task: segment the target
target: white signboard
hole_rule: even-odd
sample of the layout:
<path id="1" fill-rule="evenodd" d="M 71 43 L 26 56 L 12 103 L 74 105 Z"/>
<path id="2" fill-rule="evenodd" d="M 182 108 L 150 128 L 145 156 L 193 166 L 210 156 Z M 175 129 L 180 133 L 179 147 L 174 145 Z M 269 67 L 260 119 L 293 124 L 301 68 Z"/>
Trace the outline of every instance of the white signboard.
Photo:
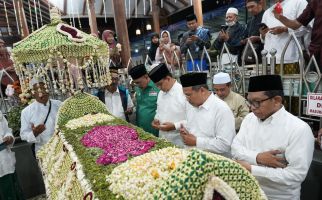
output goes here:
<path id="1" fill-rule="evenodd" d="M 308 93 L 307 96 L 307 115 L 318 116 L 318 117 L 322 117 L 322 93 Z"/>

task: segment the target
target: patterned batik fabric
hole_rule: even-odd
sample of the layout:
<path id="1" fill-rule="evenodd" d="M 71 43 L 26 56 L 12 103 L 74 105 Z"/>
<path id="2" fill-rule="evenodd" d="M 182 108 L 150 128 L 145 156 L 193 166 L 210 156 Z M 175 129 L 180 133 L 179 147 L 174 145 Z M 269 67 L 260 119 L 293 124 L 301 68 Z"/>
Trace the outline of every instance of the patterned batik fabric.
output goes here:
<path id="1" fill-rule="evenodd" d="M 171 175 L 160 187 L 160 189 L 154 193 L 154 199 L 181 199 L 179 200 L 188 199 L 201 199 L 203 198 L 206 185 L 210 177 L 215 176 L 221 179 L 237 192 L 239 199 L 251 200 L 260 199 L 265 199 L 257 182 L 251 174 L 239 164 L 224 157 L 214 154 L 203 152 L 195 149 L 182 164 Z"/>

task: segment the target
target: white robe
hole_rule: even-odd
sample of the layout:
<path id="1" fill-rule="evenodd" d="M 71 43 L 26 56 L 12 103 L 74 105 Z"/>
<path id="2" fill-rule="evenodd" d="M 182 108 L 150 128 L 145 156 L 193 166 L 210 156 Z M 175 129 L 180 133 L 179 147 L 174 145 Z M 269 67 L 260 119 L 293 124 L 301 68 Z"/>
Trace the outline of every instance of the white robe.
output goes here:
<path id="1" fill-rule="evenodd" d="M 7 148 L 1 151 L 0 152 L 0 177 L 2 177 L 8 174 L 10 174 L 14 173 L 15 169 L 15 165 L 16 161 L 15 157 L 15 153 L 10 150 L 12 149 L 9 149 L 13 146 L 13 142 L 11 145 L 7 146 Z M 4 143 L 3 142 L 3 138 L 9 136 L 13 137 L 12 132 L 12 130 L 8 127 L 8 123 L 4 116 L 3 116 L 1 112 L 0 113 L 0 144 Z"/>
<path id="2" fill-rule="evenodd" d="M 303 26 L 296 30 L 288 29 L 288 33 L 283 33 L 275 35 L 268 32 L 265 37 L 264 48 L 266 50 L 269 52 L 273 48 L 277 50 L 276 57 L 276 64 L 280 64 L 281 55 L 284 47 L 286 44 L 290 33 L 295 32 L 295 35 L 298 37 L 304 36 L 307 32 Z M 307 2 L 306 0 L 285 0 L 281 2 L 283 10 L 283 15 L 292 20 L 297 18 L 302 12 L 306 8 Z M 262 18 L 262 22 L 266 24 L 268 28 L 272 28 L 278 26 L 284 26 L 280 21 L 275 18 L 272 12 L 275 6 L 275 4 L 265 11 Z M 284 58 L 284 63 L 293 63 L 298 62 L 299 57 L 298 50 L 296 44 L 293 39 L 289 45 L 286 51 Z M 270 54 L 268 52 L 268 58 L 270 58 Z M 271 59 L 268 59 L 269 64 Z"/>
<path id="3" fill-rule="evenodd" d="M 239 132 L 235 138 L 232 145 L 232 157 L 238 160 L 243 160 L 251 164 L 251 173 L 255 176 L 263 190 L 269 199 L 276 200 L 296 200 L 300 199 L 300 194 L 301 184 L 304 180 L 308 171 L 312 160 L 314 147 L 314 138 L 310 127 L 303 121 L 289 113 L 282 107 L 281 109 L 264 121 L 259 120 L 253 113 L 248 114 L 243 121 Z M 256 161 L 257 154 L 263 152 L 271 150 L 279 150 L 283 152 L 288 164 L 286 168 L 274 168 L 258 165 Z"/>
<path id="4" fill-rule="evenodd" d="M 32 125 L 37 126 L 44 123 L 46 117 L 49 109 L 49 103 L 47 102 L 46 106 L 36 101 L 35 101 L 31 104 L 25 108 L 23 110 L 21 114 L 21 128 L 20 133 L 21 139 L 31 143 L 35 143 L 35 151 L 37 152 L 40 148 L 40 147 L 48 142 L 54 133 L 56 121 L 56 116 L 59 108 L 61 104 L 61 102 L 57 100 L 50 100 L 52 105 L 51 106 L 51 110 L 46 123 L 45 125 L 46 129 L 40 134 L 36 137 L 34 135 L 32 129 Z"/>
<path id="5" fill-rule="evenodd" d="M 160 91 L 158 95 L 157 103 L 157 107 L 156 114 L 154 119 L 159 120 L 161 124 L 165 122 L 171 122 L 175 124 L 176 130 L 172 131 L 163 131 L 159 130 L 159 137 L 166 139 L 176 145 L 183 147 L 185 146 L 183 142 L 179 132 L 180 124 L 183 123 L 183 120 L 186 120 L 186 111 L 188 103 L 182 89 L 182 86 L 176 81 L 170 90 L 167 92 Z"/>
<path id="6" fill-rule="evenodd" d="M 217 97 L 212 93 L 207 99 L 200 107 L 192 107 L 188 109 L 187 118 L 187 122 L 184 126 L 188 131 L 196 137 L 196 147 L 200 149 L 215 153 L 220 154 L 227 157 L 231 157 L 230 150 L 231 144 L 236 134 L 235 131 L 235 120 L 232 112 L 228 105 Z"/>
<path id="7" fill-rule="evenodd" d="M 106 89 L 105 96 L 105 103 L 107 108 L 110 113 L 116 117 L 120 118 L 124 120 L 126 119 L 124 111 L 120 94 L 118 87 L 117 90 L 113 93 L 112 93 L 107 90 Z M 128 93 L 127 100 L 127 108 L 133 108 L 134 105 L 132 100 L 129 94 Z"/>

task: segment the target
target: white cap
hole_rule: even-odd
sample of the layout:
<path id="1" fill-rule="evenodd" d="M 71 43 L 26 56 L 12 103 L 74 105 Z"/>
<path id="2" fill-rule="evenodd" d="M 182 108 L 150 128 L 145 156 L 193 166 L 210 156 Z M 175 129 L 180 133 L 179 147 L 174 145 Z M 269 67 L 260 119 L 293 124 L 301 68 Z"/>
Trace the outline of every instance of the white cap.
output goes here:
<path id="1" fill-rule="evenodd" d="M 235 8 L 231 7 L 227 10 L 226 15 L 229 13 L 233 13 L 232 14 L 238 15 L 238 10 Z"/>
<path id="2" fill-rule="evenodd" d="M 33 86 L 36 84 L 41 83 L 45 83 L 45 82 L 42 78 L 38 77 L 37 79 L 37 77 L 33 77 L 29 83 L 30 90 L 31 89 L 33 89 Z"/>
<path id="3" fill-rule="evenodd" d="M 231 82 L 231 79 L 228 73 L 226 73 L 220 72 L 213 76 L 213 84 L 225 84 Z"/>

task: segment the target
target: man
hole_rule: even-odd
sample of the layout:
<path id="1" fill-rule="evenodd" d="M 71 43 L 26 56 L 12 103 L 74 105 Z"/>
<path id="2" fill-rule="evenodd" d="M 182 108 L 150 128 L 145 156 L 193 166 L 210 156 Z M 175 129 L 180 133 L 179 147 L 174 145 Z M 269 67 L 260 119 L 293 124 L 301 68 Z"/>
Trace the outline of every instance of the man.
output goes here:
<path id="1" fill-rule="evenodd" d="M 186 120 L 186 110 L 187 102 L 181 86 L 172 76 L 168 69 L 166 64 L 161 63 L 150 71 L 149 74 L 150 79 L 155 83 L 157 87 L 161 90 L 158 96 L 157 103 L 157 107 L 156 114 L 152 122 L 152 126 L 159 131 L 159 137 L 164 138 L 176 145 L 184 147 L 182 139 L 179 133 L 180 124 L 184 120 Z"/>
<path id="2" fill-rule="evenodd" d="M 16 161 L 15 157 L 15 153 L 11 151 L 11 149 L 14 143 L 14 138 L 11 130 L 8 126 L 7 120 L 0 111 L 0 199 L 6 200 L 9 199 L 17 200 L 21 200 L 25 199 L 23 196 L 15 170 L 15 165 Z"/>
<path id="3" fill-rule="evenodd" d="M 226 102 L 232 111 L 234 115 L 235 119 L 235 125 L 236 131 L 238 131 L 240 127 L 241 123 L 246 115 L 249 113 L 249 107 L 246 105 L 245 98 L 238 94 L 232 91 L 231 90 L 231 80 L 229 75 L 230 74 L 221 72 L 213 76 L 213 87 L 217 97 Z"/>
<path id="4" fill-rule="evenodd" d="M 246 30 L 244 38 L 241 42 L 242 45 L 246 45 L 248 38 L 252 43 L 256 51 L 256 52 L 260 62 L 261 58 L 261 52 L 263 49 L 263 45 L 261 42 L 259 28 L 260 30 L 260 25 L 264 11 L 261 0 L 247 0 L 246 2 L 246 6 L 247 10 L 252 16 L 252 17 L 247 24 Z M 250 48 L 249 50 L 250 53 L 247 52 L 246 57 L 246 61 L 249 63 L 255 63 L 255 59 Z"/>
<path id="5" fill-rule="evenodd" d="M 262 18 L 262 22 L 267 26 L 260 29 L 261 37 L 264 42 L 264 49 L 270 52 L 273 48 L 277 50 L 276 57 L 276 61 L 277 65 L 275 67 L 275 74 L 280 74 L 280 62 L 281 56 L 283 49 L 287 42 L 289 37 L 290 30 L 274 17 L 273 11 L 276 5 L 277 4 L 273 4 L 270 8 L 266 10 Z M 295 74 L 299 73 L 298 59 L 299 57 L 298 50 L 296 44 L 294 40 L 292 40 L 289 45 L 285 53 L 284 60 L 284 74 Z M 307 4 L 307 0 L 275 0 L 275 2 L 280 2 L 283 9 L 285 16 L 291 19 L 296 19 L 302 11 L 303 11 Z M 306 32 L 303 27 L 295 31 L 296 37 L 302 37 Z M 267 55 L 270 57 L 270 54 Z M 270 62 L 270 59 L 267 60 Z"/>
<path id="6" fill-rule="evenodd" d="M 182 124 L 180 129 L 180 133 L 184 143 L 190 147 L 196 147 L 208 151 L 220 154 L 225 156 L 230 157 L 230 147 L 235 134 L 235 127 L 233 114 L 227 104 L 218 98 L 211 92 L 208 90 L 207 81 L 207 73 L 189 73 L 181 76 L 180 79 L 184 93 L 188 101 L 192 106 L 187 111 L 187 122 Z"/>
<path id="7" fill-rule="evenodd" d="M 243 39 L 245 32 L 245 27 L 238 22 L 238 10 L 232 7 L 227 10 L 226 15 L 226 24 L 227 28 L 222 28 L 222 30 L 220 31 L 218 36 L 214 42 L 214 48 L 219 51 L 221 51 L 223 47 L 224 42 L 226 43 L 229 50 L 231 54 L 232 62 L 237 62 L 237 56 L 241 54 L 242 50 L 242 46 L 241 41 Z M 228 54 L 224 54 L 221 61 L 223 65 L 230 64 L 230 62 Z"/>
<path id="8" fill-rule="evenodd" d="M 193 14 L 186 16 L 187 25 L 189 29 L 189 31 L 185 32 L 182 37 L 180 41 L 180 49 L 181 53 L 187 56 L 187 70 L 190 71 L 194 70 L 192 65 L 195 65 L 195 69 L 197 69 L 197 64 L 201 70 L 207 70 L 206 60 L 202 60 L 202 65 L 200 61 L 202 52 L 204 48 L 204 47 L 209 48 L 211 46 L 210 39 L 211 41 L 211 36 L 208 29 L 198 26 L 197 19 L 197 17 Z M 190 52 L 193 59 L 193 62 L 191 59 L 187 54 L 188 50 L 188 48 Z"/>
<path id="9" fill-rule="evenodd" d="M 155 116 L 156 111 L 157 107 L 157 98 L 159 90 L 155 85 L 150 79 L 147 73 L 145 66 L 141 64 L 134 67 L 129 70 L 129 74 L 132 78 L 135 85 L 137 84 L 135 98 L 136 96 L 136 119 L 137 123 L 136 125 L 142 128 L 146 131 L 152 134 L 157 137 L 158 135 L 158 130 L 153 128 L 151 124 Z"/>
<path id="10" fill-rule="evenodd" d="M 309 1 L 306 7 L 300 15 L 295 19 L 289 19 L 289 17 L 282 14 L 277 14 L 279 13 L 274 12 L 275 17 L 282 23 L 286 26 L 294 30 L 298 29 L 302 26 L 306 26 L 314 19 L 311 38 L 311 42 L 309 46 L 309 51 L 311 56 L 314 55 L 319 65 L 320 69 L 321 72 L 322 70 L 322 33 L 321 29 L 322 25 L 322 18 L 320 14 L 321 12 L 322 14 L 322 1 L 318 0 L 313 0 Z"/>
<path id="11" fill-rule="evenodd" d="M 34 155 L 40 148 L 40 147 L 48 142 L 54 133 L 56 121 L 56 116 L 61 103 L 60 101 L 56 100 L 49 99 L 47 87 L 42 79 L 34 77 L 30 82 L 29 87 L 32 88 L 32 92 L 35 99 L 35 101 L 31 104 L 22 110 L 21 117 L 21 128 L 20 133 L 21 139 L 26 141 L 30 143 L 34 143 L 33 152 Z"/>
<path id="12" fill-rule="evenodd" d="M 253 174 L 269 199 L 290 200 L 296 200 L 300 199 L 300 194 L 301 184 L 304 180 L 306 176 L 312 160 L 314 147 L 314 140 L 312 131 L 308 124 L 286 111 L 282 105 L 283 99 L 283 89 L 281 77 L 278 75 L 266 75 L 262 76 L 250 77 L 247 100 L 250 107 L 253 113 L 247 115 L 241 125 L 240 131 L 235 138 L 232 145 L 232 155 L 237 161 Z"/>
<path id="13" fill-rule="evenodd" d="M 106 104 L 108 111 L 116 117 L 120 118 L 129 122 L 129 115 L 132 114 L 133 110 L 133 103 L 128 90 L 126 88 L 119 86 L 119 76 L 118 69 L 115 67 L 111 67 L 110 70 L 112 81 L 111 85 L 106 86 L 106 90 L 100 91 L 98 92 L 98 96 L 101 101 Z"/>

